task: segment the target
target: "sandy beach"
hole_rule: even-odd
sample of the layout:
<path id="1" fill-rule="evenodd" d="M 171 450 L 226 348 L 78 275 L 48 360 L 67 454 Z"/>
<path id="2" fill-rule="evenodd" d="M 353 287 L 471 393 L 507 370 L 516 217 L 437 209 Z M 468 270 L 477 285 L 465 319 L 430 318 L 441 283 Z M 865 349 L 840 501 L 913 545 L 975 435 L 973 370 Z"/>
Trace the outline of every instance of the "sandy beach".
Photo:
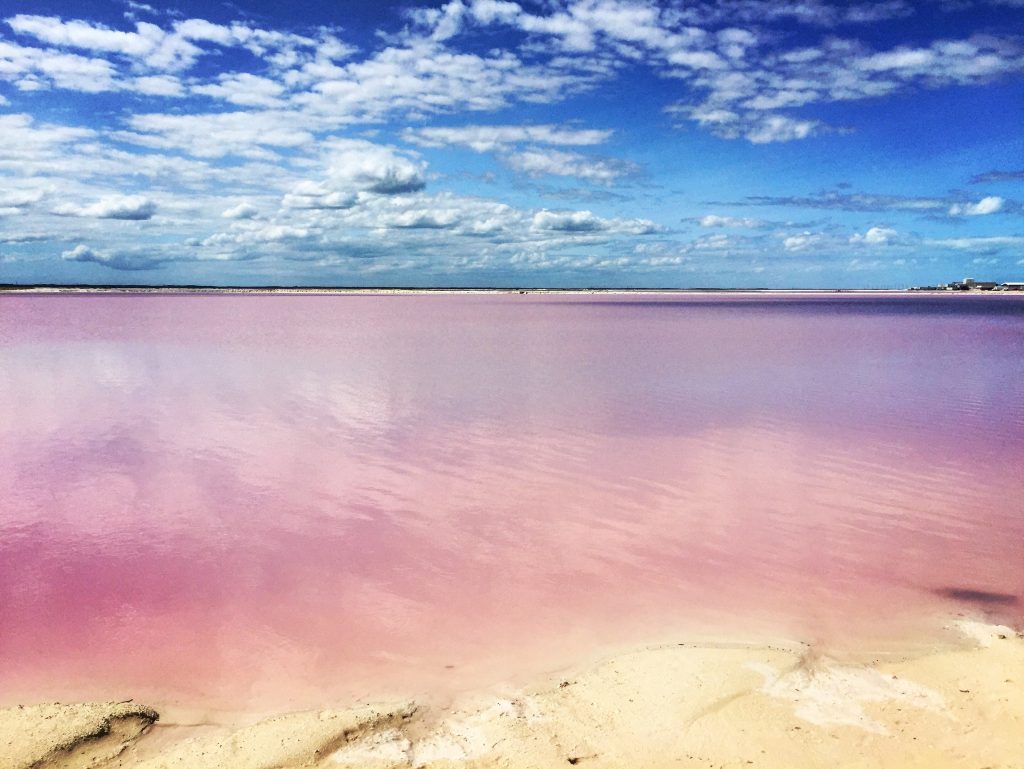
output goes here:
<path id="1" fill-rule="evenodd" d="M 175 769 L 284 769 L 294 767 L 343 767 L 365 769 L 468 767 L 689 767 L 1019 767 L 1024 766 L 1024 635 L 1011 627 L 960 618 L 947 623 L 932 643 L 838 657 L 801 643 L 678 642 L 624 651 L 575 669 L 554 673 L 523 688 L 497 687 L 439 703 L 428 699 L 372 703 L 285 714 L 227 713 L 128 702 L 16 706 L 0 711 L 0 765 L 14 769 Z"/>

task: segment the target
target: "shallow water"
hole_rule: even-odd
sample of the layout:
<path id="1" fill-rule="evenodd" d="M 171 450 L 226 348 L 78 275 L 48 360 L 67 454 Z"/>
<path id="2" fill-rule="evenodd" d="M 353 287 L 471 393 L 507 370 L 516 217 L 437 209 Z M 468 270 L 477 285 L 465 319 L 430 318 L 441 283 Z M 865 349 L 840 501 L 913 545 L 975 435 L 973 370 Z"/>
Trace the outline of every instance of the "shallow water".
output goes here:
<path id="1" fill-rule="evenodd" d="M 759 296 L 681 297 L 497 295 L 359 296 L 36 295 L 0 297 L 0 701 L 85 697 L 284 706 L 395 691 L 444 691 L 569 663 L 604 646 L 700 633 L 790 636 L 834 645 L 921 633 L 938 612 L 986 612 L 1006 621 L 1024 620 L 1024 300 L 1002 296 Z"/>

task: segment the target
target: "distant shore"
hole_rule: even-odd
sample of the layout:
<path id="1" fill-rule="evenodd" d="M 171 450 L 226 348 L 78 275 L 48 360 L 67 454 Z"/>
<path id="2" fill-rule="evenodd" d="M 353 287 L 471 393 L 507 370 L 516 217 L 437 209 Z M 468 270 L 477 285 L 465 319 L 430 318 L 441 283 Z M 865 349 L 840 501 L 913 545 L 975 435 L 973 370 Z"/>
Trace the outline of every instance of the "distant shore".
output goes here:
<path id="1" fill-rule="evenodd" d="M 1024 292 L 979 290 L 961 291 L 910 288 L 890 289 L 855 288 L 678 288 L 553 288 L 447 287 L 435 288 L 413 287 L 313 287 L 291 286 L 155 286 L 129 285 L 124 286 L 90 285 L 62 286 L 54 285 L 0 285 L 0 294 L 82 294 L 103 293 L 126 294 L 263 294 L 286 295 L 419 295 L 453 294 L 504 295 L 648 295 L 652 296 L 723 295 L 932 295 L 955 296 L 1023 296 Z"/>
<path id="2" fill-rule="evenodd" d="M 171 769 L 260 769 L 301 766 L 352 769 L 446 769 L 493 766 L 557 769 L 569 765 L 601 767 L 760 767 L 767 769 L 858 767 L 943 769 L 947 767 L 1018 766 L 1024 751 L 1024 693 L 1017 675 L 1024 669 L 1024 638 L 1013 628 L 960 618 L 946 625 L 944 635 L 931 644 L 831 658 L 822 650 L 800 643 L 685 642 L 648 646 L 614 654 L 596 663 L 550 675 L 526 687 L 498 687 L 445 702 L 418 700 L 334 706 L 282 714 L 229 713 L 180 707 L 154 708 L 133 701 L 19 706 L 0 710 L 0 765 L 10 769 Z"/>

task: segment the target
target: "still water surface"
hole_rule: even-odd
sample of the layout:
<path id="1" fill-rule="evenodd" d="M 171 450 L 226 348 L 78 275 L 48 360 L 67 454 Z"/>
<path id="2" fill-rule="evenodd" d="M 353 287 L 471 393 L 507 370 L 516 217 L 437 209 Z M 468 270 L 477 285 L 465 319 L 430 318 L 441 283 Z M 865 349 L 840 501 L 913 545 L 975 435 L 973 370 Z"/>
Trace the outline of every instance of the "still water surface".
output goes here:
<path id="1" fill-rule="evenodd" d="M 475 685 L 570 662 L 607 646 L 701 635 L 783 635 L 835 645 L 913 635 L 943 612 L 988 612 L 1003 620 L 1024 617 L 1024 300 L 1008 297 L 942 296 L 821 297 L 319 296 L 0 296 L 0 700 L 135 697 L 189 703 L 292 705 L 392 691 L 416 692 Z"/>

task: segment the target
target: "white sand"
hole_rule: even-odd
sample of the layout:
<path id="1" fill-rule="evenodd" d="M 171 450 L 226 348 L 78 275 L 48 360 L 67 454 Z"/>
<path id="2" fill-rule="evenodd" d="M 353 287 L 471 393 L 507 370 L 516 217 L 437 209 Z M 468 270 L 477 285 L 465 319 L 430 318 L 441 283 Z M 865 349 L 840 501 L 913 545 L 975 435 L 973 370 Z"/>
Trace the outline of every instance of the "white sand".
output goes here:
<path id="1" fill-rule="evenodd" d="M 0 711 L 0 766 L 4 769 L 289 769 L 301 767 L 380 769 L 495 767 L 542 769 L 571 766 L 661 769 L 671 767 L 862 768 L 1024 768 L 1024 639 L 1010 628 L 963 621 L 954 625 L 960 638 L 908 655 L 863 656 L 861 663 L 837 662 L 804 646 L 681 644 L 637 649 L 518 690 L 475 694 L 445 707 L 409 703 L 285 714 L 254 723 L 231 722 L 152 727 L 153 712 L 130 704 L 47 706 Z"/>

